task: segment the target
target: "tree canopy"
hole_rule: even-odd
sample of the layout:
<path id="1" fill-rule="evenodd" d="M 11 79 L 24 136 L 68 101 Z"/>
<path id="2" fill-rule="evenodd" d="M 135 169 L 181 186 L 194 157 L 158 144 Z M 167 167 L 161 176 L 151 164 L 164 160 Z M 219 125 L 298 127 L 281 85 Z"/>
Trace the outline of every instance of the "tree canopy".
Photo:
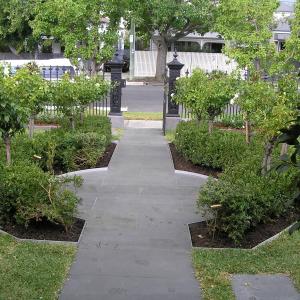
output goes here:
<path id="1" fill-rule="evenodd" d="M 107 0 L 52 0 L 41 3 L 37 6 L 37 13 L 35 19 L 31 24 L 33 28 L 33 33 L 36 38 L 42 33 L 48 36 L 51 36 L 60 41 L 65 48 L 65 56 L 72 59 L 76 62 L 79 57 L 85 60 L 91 60 L 92 71 L 95 72 L 98 64 L 112 57 L 113 51 L 113 47 L 117 40 L 117 33 L 120 20 L 124 12 L 121 2 L 116 0 L 111 1 Z M 101 30 L 102 21 L 104 17 L 109 17 L 109 24 L 106 31 Z"/>
<path id="2" fill-rule="evenodd" d="M 208 32 L 212 27 L 214 16 L 215 7 L 213 1 L 201 0 L 191 0 L 187 1 L 183 0 L 166 0 L 162 1 L 158 0 L 129 0 L 130 17 L 135 21 L 138 33 L 147 34 L 150 39 L 152 37 L 158 49 L 158 53 L 156 74 L 156 78 L 161 80 L 165 72 L 167 51 L 170 44 L 187 35 L 194 32 L 197 32 L 201 34 Z"/>
<path id="3" fill-rule="evenodd" d="M 227 42 L 225 48 L 225 53 L 230 57 L 236 60 L 241 68 L 247 67 L 249 69 L 267 68 L 271 58 L 275 55 L 275 44 L 270 42 L 272 35 L 272 29 L 275 25 L 274 14 L 279 4 L 279 0 L 266 0 L 262 1 L 256 0 L 221 0 L 217 12 L 217 20 L 215 26 L 215 30 L 220 33 Z"/>
<path id="4" fill-rule="evenodd" d="M 27 1 L 19 0 L 0 0 L 0 46 L 9 48 L 13 53 L 17 54 L 22 51 L 26 51 L 33 52 L 36 48 L 40 36 L 33 37 L 31 28 L 29 23 L 34 19 L 35 15 L 35 8 L 40 2 L 40 0 L 25 0 Z"/>

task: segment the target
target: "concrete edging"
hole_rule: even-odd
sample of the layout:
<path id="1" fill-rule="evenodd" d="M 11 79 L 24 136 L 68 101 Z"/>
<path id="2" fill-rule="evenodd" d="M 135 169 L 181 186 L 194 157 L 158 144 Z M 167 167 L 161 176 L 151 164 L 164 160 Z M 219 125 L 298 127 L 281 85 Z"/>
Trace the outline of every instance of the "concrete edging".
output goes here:
<path id="1" fill-rule="evenodd" d="M 205 179 L 207 179 L 210 177 L 208 176 L 203 174 L 187 171 L 179 170 L 175 169 L 175 174 L 187 175 L 188 176 L 193 176 Z"/>

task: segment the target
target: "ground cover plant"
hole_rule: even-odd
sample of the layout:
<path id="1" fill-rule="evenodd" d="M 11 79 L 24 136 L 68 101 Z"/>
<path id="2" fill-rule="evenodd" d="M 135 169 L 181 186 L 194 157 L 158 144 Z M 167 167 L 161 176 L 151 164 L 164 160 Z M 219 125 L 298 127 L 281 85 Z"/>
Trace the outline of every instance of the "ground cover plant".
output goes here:
<path id="1" fill-rule="evenodd" d="M 71 264 L 77 251 L 75 246 L 41 244 L 26 242 L 18 242 L 8 236 L 0 235 L 0 270 L 1 274 L 0 295 L 0 299 L 18 299 L 22 300 L 33 299 L 41 299 L 54 300 L 58 298 L 59 291 L 61 290 L 64 280 L 68 273 Z"/>

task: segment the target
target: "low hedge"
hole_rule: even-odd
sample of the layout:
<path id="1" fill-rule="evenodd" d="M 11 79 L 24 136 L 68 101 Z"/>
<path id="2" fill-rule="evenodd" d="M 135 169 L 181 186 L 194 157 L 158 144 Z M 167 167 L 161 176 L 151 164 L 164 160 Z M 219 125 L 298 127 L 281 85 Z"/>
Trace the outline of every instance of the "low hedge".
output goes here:
<path id="1" fill-rule="evenodd" d="M 95 167 L 99 159 L 105 152 L 106 147 L 111 143 L 112 137 L 110 120 L 106 117 L 94 116 L 96 117 L 86 117 L 82 125 L 78 125 L 75 131 L 73 131 L 63 125 L 61 128 L 34 134 L 34 139 L 30 139 L 27 134 L 21 134 L 15 137 L 12 142 L 12 157 L 13 161 L 22 161 L 26 160 L 30 162 L 36 162 L 45 171 L 53 172 L 57 173 L 74 171 L 82 169 L 86 169 Z M 2 161 L 4 161 L 4 151 L 2 151 Z"/>
<path id="2" fill-rule="evenodd" d="M 293 185 L 295 178 L 299 176 L 299 172 L 295 169 L 283 174 L 279 174 L 274 170 L 267 174 L 267 176 L 262 176 L 260 170 L 260 164 L 262 156 L 257 154 L 247 157 L 233 166 L 227 168 L 217 181 L 211 178 L 200 191 L 197 205 L 202 212 L 204 207 L 209 220 L 211 232 L 219 232 L 224 233 L 238 244 L 243 239 L 246 232 L 260 223 L 266 222 L 282 215 L 293 208 L 295 196 L 295 190 Z M 214 205 L 222 205 L 213 209 L 210 208 Z"/>
<path id="3" fill-rule="evenodd" d="M 195 164 L 223 170 L 228 166 L 233 165 L 244 157 L 246 152 L 252 152 L 264 148 L 258 137 L 250 146 L 245 143 L 244 135 L 239 132 L 227 131 L 216 129 L 210 134 L 208 133 L 208 129 L 206 125 L 191 121 L 187 122 L 181 122 L 177 127 L 174 143 L 178 152 L 179 152 L 188 160 Z"/>
<path id="4" fill-rule="evenodd" d="M 63 126 L 61 128 L 34 134 L 34 138 L 30 139 L 27 134 L 18 134 L 12 141 L 12 165 L 6 166 L 4 146 L 0 144 L 0 223 L 4 224 L 8 222 L 20 224 L 26 226 L 33 220 L 40 221 L 44 219 L 64 225 L 67 231 L 73 220 L 79 200 L 75 193 L 66 188 L 66 183 L 73 183 L 77 188 L 81 183 L 81 179 L 77 176 L 70 178 L 53 176 L 54 172 L 64 172 L 93 167 L 97 164 L 98 159 L 104 154 L 106 148 L 111 142 L 111 124 L 107 117 L 87 117 L 84 123 L 73 131 Z"/>
<path id="5" fill-rule="evenodd" d="M 77 177 L 70 178 L 62 177 L 56 177 L 42 171 L 36 164 L 25 162 L 18 162 L 8 166 L 0 165 L 0 219 L 1 223 L 5 223 L 10 222 L 22 225 L 27 226 L 31 220 L 40 221 L 44 219 L 64 225 L 66 229 L 73 223 L 73 218 L 75 214 L 77 206 L 79 200 L 75 193 L 69 190 L 65 186 L 66 183 L 74 183 L 75 187 L 80 186 L 82 182 L 81 178 Z"/>
<path id="6" fill-rule="evenodd" d="M 261 176 L 261 166 L 264 150 L 263 137 L 255 136 L 251 144 L 247 145 L 243 134 L 238 132 L 215 129 L 211 135 L 208 133 L 207 126 L 192 122 L 183 122 L 178 125 L 174 142 L 177 149 L 185 158 L 197 164 L 224 170 L 218 180 L 210 179 L 200 190 L 197 204 L 200 211 L 205 211 L 210 231 L 212 235 L 223 233 L 233 240 L 238 244 L 243 238 L 246 232 L 260 223 L 265 222 L 282 215 L 293 208 L 295 196 L 293 184 L 295 178 L 300 175 L 297 169 L 291 169 L 288 173 L 278 174 L 275 170 L 271 171 L 265 176 Z M 274 163 L 279 160 L 279 149 L 275 148 L 273 156 Z"/>

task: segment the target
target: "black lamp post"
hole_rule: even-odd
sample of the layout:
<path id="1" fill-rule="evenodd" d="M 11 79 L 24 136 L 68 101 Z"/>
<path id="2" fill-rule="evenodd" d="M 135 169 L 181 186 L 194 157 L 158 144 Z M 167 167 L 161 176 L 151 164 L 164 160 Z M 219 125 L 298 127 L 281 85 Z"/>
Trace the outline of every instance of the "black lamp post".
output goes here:
<path id="1" fill-rule="evenodd" d="M 183 68 L 184 64 L 180 63 L 177 59 L 178 55 L 175 49 L 174 57 L 173 61 L 167 64 L 167 65 L 169 69 L 169 83 L 168 104 L 168 108 L 167 117 L 179 117 L 179 108 L 178 104 L 173 101 L 172 96 L 174 94 L 175 90 L 176 78 L 180 77 L 181 69 Z"/>
<path id="2" fill-rule="evenodd" d="M 122 88 L 122 72 L 123 62 L 119 55 L 118 51 L 117 50 L 114 56 L 114 57 L 107 65 L 111 70 L 111 82 L 113 86 L 112 89 L 110 96 L 110 111 L 109 115 L 116 116 L 122 116 L 121 108 Z"/>

